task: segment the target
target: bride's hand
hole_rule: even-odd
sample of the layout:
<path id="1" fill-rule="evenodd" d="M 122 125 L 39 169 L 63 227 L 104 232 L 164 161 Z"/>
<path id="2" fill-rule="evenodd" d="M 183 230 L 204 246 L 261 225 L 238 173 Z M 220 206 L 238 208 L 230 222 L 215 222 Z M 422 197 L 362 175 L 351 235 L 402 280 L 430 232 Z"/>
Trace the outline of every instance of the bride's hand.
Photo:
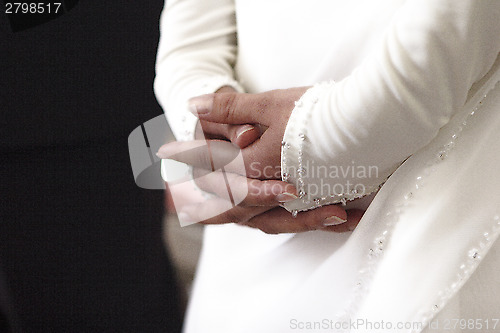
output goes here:
<path id="1" fill-rule="evenodd" d="M 237 205 L 214 217 L 212 211 L 222 206 L 227 207 L 227 200 L 221 199 L 228 193 L 216 193 L 221 189 L 220 178 L 195 177 L 199 188 L 219 196 L 206 202 L 183 206 L 179 213 L 184 220 L 209 224 L 237 223 L 259 229 L 267 233 L 293 233 L 314 230 L 341 232 L 353 230 L 364 212 L 360 210 L 350 210 L 346 212 L 342 207 L 335 205 L 326 206 L 298 214 L 296 218 L 278 205 L 286 200 L 293 200 L 297 194 L 295 188 L 289 184 L 276 180 L 261 180 L 245 178 L 249 176 L 262 179 L 280 179 L 280 169 L 281 139 L 295 101 L 299 99 L 308 88 L 299 88 L 272 91 L 260 94 L 238 94 L 230 88 L 222 88 L 218 93 L 199 97 L 191 101 L 198 111 L 210 111 L 201 116 L 198 125 L 196 139 L 219 139 L 228 140 L 242 149 L 246 171 L 232 170 L 230 166 L 225 167 L 228 176 L 240 184 L 239 188 L 247 187 L 248 193 L 243 201 Z M 231 148 L 227 143 L 215 140 L 210 140 L 205 143 L 200 141 L 170 143 L 160 148 L 159 155 L 163 158 L 171 158 L 195 166 L 195 173 L 218 168 L 214 163 L 225 161 Z M 261 137 L 261 128 L 267 129 Z M 203 144 L 207 149 L 198 150 Z"/>
<path id="2" fill-rule="evenodd" d="M 352 210 L 346 211 L 341 205 L 334 205 L 326 206 L 309 211 L 299 213 L 295 218 L 278 204 L 296 198 L 296 190 L 292 185 L 276 180 L 260 180 L 247 178 L 233 173 L 211 172 L 201 169 L 195 169 L 195 177 L 197 185 L 206 192 L 214 194 L 212 198 L 195 203 L 187 204 L 182 207 L 176 207 L 179 213 L 179 217 L 183 223 L 223 224 L 236 223 L 259 229 L 269 234 L 288 233 L 295 233 L 316 230 L 321 230 L 335 232 L 344 232 L 353 230 L 364 212 L 360 210 Z M 223 184 L 230 184 L 231 196 L 228 199 L 228 187 Z M 243 198 L 242 202 L 232 202 L 233 198 Z"/>
<path id="3" fill-rule="evenodd" d="M 204 191 L 216 195 L 211 198 L 196 202 L 186 203 L 181 207 L 176 208 L 183 223 L 195 223 L 214 224 L 237 223 L 260 229 L 267 233 L 293 233 L 314 230 L 320 230 L 342 232 L 354 229 L 362 215 L 362 211 L 354 211 L 346 212 L 342 206 L 336 205 L 325 206 L 311 211 L 299 213 L 295 219 L 291 214 L 278 205 L 297 198 L 297 193 L 293 185 L 277 180 L 261 180 L 249 178 L 241 175 L 244 171 L 239 174 L 228 172 L 229 166 L 238 164 L 238 155 L 240 150 L 227 141 L 213 140 L 195 140 L 184 144 L 181 148 L 187 148 L 183 151 L 177 143 L 169 143 L 162 148 L 162 157 L 185 163 L 194 166 L 194 178 L 197 185 Z M 216 158 L 211 154 L 215 151 L 221 152 Z"/>

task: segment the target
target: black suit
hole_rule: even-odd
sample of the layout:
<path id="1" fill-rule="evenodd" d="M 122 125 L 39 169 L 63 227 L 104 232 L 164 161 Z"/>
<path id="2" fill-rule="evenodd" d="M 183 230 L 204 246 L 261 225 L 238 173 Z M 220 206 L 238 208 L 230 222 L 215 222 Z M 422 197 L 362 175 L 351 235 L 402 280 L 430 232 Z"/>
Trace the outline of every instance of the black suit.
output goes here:
<path id="1" fill-rule="evenodd" d="M 177 332 L 180 328 L 180 317 L 173 274 L 162 243 L 161 219 L 163 212 L 163 197 L 161 191 L 143 190 L 135 186 L 128 159 L 127 136 L 137 125 L 161 113 L 152 93 L 156 47 L 158 39 L 158 21 L 163 1 L 81 1 L 75 8 L 57 19 L 31 29 L 15 33 L 10 32 L 4 15 L 0 20 L 0 258 L 9 294 L 9 310 L 4 310 L 15 332 Z"/>

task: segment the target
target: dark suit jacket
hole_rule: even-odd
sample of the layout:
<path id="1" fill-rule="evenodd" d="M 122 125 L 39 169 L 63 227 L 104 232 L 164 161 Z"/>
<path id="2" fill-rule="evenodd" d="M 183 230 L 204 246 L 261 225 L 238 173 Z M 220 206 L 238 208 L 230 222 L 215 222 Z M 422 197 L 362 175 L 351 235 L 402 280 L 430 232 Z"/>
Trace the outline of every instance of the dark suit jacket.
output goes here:
<path id="1" fill-rule="evenodd" d="M 142 190 L 135 185 L 128 158 L 127 135 L 138 125 L 162 113 L 153 95 L 154 65 L 159 34 L 158 27 L 163 1 L 81 1 L 63 16 L 34 28 L 14 33 L 10 29 L 5 15 L 0 12 L 0 260 L 9 292 L 9 310 L 4 299 L 3 312 L 23 332 L 178 332 L 181 324 L 174 278 L 162 241 L 163 196 L 161 191 Z M 5 322 L 0 314 L 0 332 L 4 328 Z"/>
<path id="2" fill-rule="evenodd" d="M 156 50 L 159 35 L 158 22 L 163 1 L 118 1 L 82 1 L 64 15 L 54 20 L 28 30 L 12 33 L 5 15 L 0 12 L 0 151 L 15 150 L 20 148 L 80 142 L 84 140 L 109 137 L 119 133 L 128 133 L 141 123 L 162 113 L 155 100 L 152 88 Z"/>

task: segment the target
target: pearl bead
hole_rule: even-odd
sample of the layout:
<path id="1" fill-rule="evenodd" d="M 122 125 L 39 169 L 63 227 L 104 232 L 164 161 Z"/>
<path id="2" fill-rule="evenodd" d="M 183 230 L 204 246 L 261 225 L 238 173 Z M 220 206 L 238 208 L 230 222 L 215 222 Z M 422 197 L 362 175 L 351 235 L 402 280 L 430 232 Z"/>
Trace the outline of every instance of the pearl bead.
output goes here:
<path id="1" fill-rule="evenodd" d="M 437 158 L 440 160 L 444 160 L 447 156 L 447 153 L 445 151 L 441 151 L 437 154 Z"/>
<path id="2" fill-rule="evenodd" d="M 473 249 L 469 251 L 469 257 L 472 259 L 480 259 L 480 257 L 479 250 L 475 249 Z"/>

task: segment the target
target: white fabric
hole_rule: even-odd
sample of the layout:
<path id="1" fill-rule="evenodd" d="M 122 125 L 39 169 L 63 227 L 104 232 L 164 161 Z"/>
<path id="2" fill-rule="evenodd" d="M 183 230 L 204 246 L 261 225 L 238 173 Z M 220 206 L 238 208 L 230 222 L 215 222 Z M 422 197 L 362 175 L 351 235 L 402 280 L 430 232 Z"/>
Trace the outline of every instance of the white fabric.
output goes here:
<path id="1" fill-rule="evenodd" d="M 185 327 L 185 332 L 293 332 L 306 325 L 302 331 L 336 331 L 335 326 L 347 321 L 368 320 L 374 325 L 390 322 L 394 327 L 377 330 L 363 325 L 349 327 L 354 332 L 419 332 L 431 320 L 425 331 L 462 332 L 459 324 L 452 330 L 454 319 L 477 319 L 474 325 L 493 325 L 500 316 L 498 277 L 500 266 L 498 243 L 500 204 L 500 89 L 497 57 L 500 50 L 500 1 L 472 0 L 350 0 L 168 0 L 162 17 L 155 92 L 178 139 L 190 139 L 195 120 L 186 111 L 186 100 L 198 94 L 212 92 L 224 85 L 230 85 L 241 91 L 253 92 L 307 85 L 334 79 L 337 83 L 322 91 L 316 102 L 298 104 L 287 126 L 284 140 L 291 148 L 283 153 L 286 168 L 298 168 L 298 150 L 304 149 L 303 161 L 310 161 L 310 165 L 342 166 L 357 165 L 378 167 L 383 178 L 410 155 L 379 191 L 353 234 L 333 234 L 319 231 L 300 234 L 266 235 L 257 230 L 231 225 L 208 227 L 197 277 Z M 365 185 L 377 185 L 381 180 L 367 179 Z M 397 323 L 406 323 L 414 328 L 397 328 Z M 321 180 L 306 178 L 306 185 Z"/>

